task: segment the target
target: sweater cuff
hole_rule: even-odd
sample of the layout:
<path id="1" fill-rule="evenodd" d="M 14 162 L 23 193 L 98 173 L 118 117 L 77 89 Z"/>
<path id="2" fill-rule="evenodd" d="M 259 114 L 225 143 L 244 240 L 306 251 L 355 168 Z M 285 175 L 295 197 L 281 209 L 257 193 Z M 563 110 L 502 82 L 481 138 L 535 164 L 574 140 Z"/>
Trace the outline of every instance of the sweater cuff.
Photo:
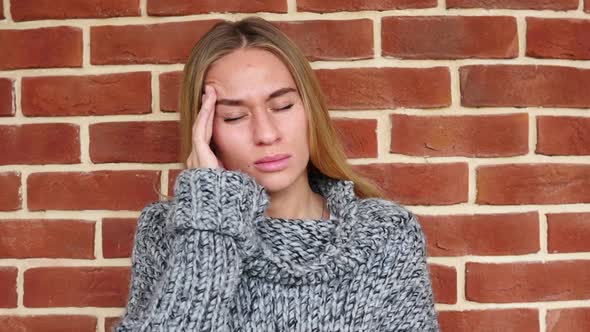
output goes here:
<path id="1" fill-rule="evenodd" d="M 249 175 L 240 171 L 232 171 L 216 168 L 193 168 L 182 170 L 175 181 L 174 192 L 177 205 L 173 215 L 173 221 L 176 231 L 191 229 L 205 231 L 211 231 L 221 234 L 231 236 L 239 240 L 245 240 L 254 234 L 254 221 L 265 213 L 269 200 L 265 189 Z"/>

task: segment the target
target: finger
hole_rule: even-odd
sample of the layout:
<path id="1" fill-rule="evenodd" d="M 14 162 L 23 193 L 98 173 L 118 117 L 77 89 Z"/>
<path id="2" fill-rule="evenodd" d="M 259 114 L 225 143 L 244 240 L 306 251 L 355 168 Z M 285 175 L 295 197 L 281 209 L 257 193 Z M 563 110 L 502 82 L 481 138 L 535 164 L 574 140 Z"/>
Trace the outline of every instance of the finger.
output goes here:
<path id="1" fill-rule="evenodd" d="M 191 155 L 191 159 L 194 166 L 195 167 L 199 167 L 200 163 L 198 151 L 198 143 L 199 142 L 195 141 L 193 143 Z"/>
<path id="2" fill-rule="evenodd" d="M 192 157 L 192 151 L 191 154 L 190 153 L 186 160 L 186 164 L 187 168 L 193 168 L 192 165 L 192 159 L 191 161 Z"/>
<path id="3" fill-rule="evenodd" d="M 201 103 L 201 107 L 197 114 L 197 115 L 194 126 L 193 127 L 193 141 L 195 141 L 196 143 L 197 138 L 202 137 L 204 125 L 203 124 L 203 119 L 206 118 L 206 104 L 209 97 L 207 94 L 204 94 L 202 98 L 203 102 Z"/>
<path id="4" fill-rule="evenodd" d="M 201 108 L 197 115 L 194 123 L 192 129 L 192 138 L 191 155 L 190 157 L 194 166 L 195 167 L 199 167 L 200 163 L 198 156 L 200 155 L 198 153 L 200 141 L 204 131 L 202 128 L 203 118 L 206 118 L 206 113 L 205 109 L 206 107 L 206 103 L 209 97 L 206 93 L 201 96 Z"/>
<path id="5" fill-rule="evenodd" d="M 188 157 L 192 166 L 189 168 L 194 168 L 199 167 L 198 152 L 197 154 L 198 140 L 199 131 L 197 125 L 199 121 L 200 114 L 197 114 L 197 117 L 196 117 L 192 127 L 191 151 L 189 157 Z"/>
<path id="6" fill-rule="evenodd" d="M 207 119 L 206 124 L 207 124 L 206 129 L 205 137 L 208 144 L 210 142 L 212 135 L 213 122 L 214 118 L 215 110 L 216 94 L 213 88 L 210 89 L 211 92 L 209 98 L 211 99 L 210 103 L 211 105 L 209 110 L 208 111 Z"/>
<path id="7" fill-rule="evenodd" d="M 189 168 L 193 168 L 197 167 L 198 164 L 195 161 L 194 155 L 195 156 L 194 152 L 192 152 L 189 155 L 188 159 L 187 157 L 187 167 Z"/>
<path id="8" fill-rule="evenodd" d="M 208 121 L 212 106 L 211 103 L 211 97 L 210 93 L 206 93 L 206 98 L 202 105 L 201 109 L 199 113 L 199 117 L 196 130 L 197 130 L 197 134 L 199 139 L 206 142 L 207 131 L 206 133 L 207 127 L 207 121 Z"/>

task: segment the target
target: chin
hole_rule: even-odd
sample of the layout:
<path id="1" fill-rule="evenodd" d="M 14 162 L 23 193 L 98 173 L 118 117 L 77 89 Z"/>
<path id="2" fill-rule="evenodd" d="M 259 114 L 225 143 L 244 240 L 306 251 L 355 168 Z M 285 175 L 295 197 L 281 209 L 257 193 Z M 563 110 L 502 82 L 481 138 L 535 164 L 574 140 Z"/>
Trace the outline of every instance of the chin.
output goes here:
<path id="1" fill-rule="evenodd" d="M 297 180 L 297 175 L 292 172 L 288 172 L 288 170 L 282 172 L 268 173 L 257 173 L 255 177 L 257 182 L 265 188 L 268 193 L 277 192 L 283 190 L 293 184 Z"/>

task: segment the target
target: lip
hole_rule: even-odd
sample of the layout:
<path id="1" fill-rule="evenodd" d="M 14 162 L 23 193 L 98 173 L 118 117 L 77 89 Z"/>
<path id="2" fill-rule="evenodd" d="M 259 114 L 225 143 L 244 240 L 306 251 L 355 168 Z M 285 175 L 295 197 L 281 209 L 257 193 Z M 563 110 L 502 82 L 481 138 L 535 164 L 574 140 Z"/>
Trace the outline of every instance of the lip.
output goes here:
<path id="1" fill-rule="evenodd" d="M 254 166 L 261 171 L 266 172 L 273 172 L 280 171 L 288 167 L 289 161 L 292 155 L 283 154 L 281 155 L 276 155 L 268 157 L 263 158 L 255 162 Z"/>
<path id="2" fill-rule="evenodd" d="M 277 161 L 290 157 L 290 155 L 288 154 L 275 154 L 277 155 L 268 156 L 255 161 L 255 164 L 271 162 Z"/>

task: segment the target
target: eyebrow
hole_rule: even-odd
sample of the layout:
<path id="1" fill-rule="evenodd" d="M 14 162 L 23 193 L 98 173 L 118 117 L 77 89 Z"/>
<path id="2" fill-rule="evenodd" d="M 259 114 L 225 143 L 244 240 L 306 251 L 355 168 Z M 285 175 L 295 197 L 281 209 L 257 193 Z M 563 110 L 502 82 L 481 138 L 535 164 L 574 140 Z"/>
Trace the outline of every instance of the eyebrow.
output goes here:
<path id="1" fill-rule="evenodd" d="M 280 96 L 290 92 L 296 92 L 296 89 L 295 89 L 291 87 L 285 87 L 277 90 L 272 93 L 267 97 L 266 101 L 270 101 L 269 100 Z M 244 105 L 242 100 L 227 99 L 220 99 L 216 101 L 216 105 L 238 106 Z"/>

